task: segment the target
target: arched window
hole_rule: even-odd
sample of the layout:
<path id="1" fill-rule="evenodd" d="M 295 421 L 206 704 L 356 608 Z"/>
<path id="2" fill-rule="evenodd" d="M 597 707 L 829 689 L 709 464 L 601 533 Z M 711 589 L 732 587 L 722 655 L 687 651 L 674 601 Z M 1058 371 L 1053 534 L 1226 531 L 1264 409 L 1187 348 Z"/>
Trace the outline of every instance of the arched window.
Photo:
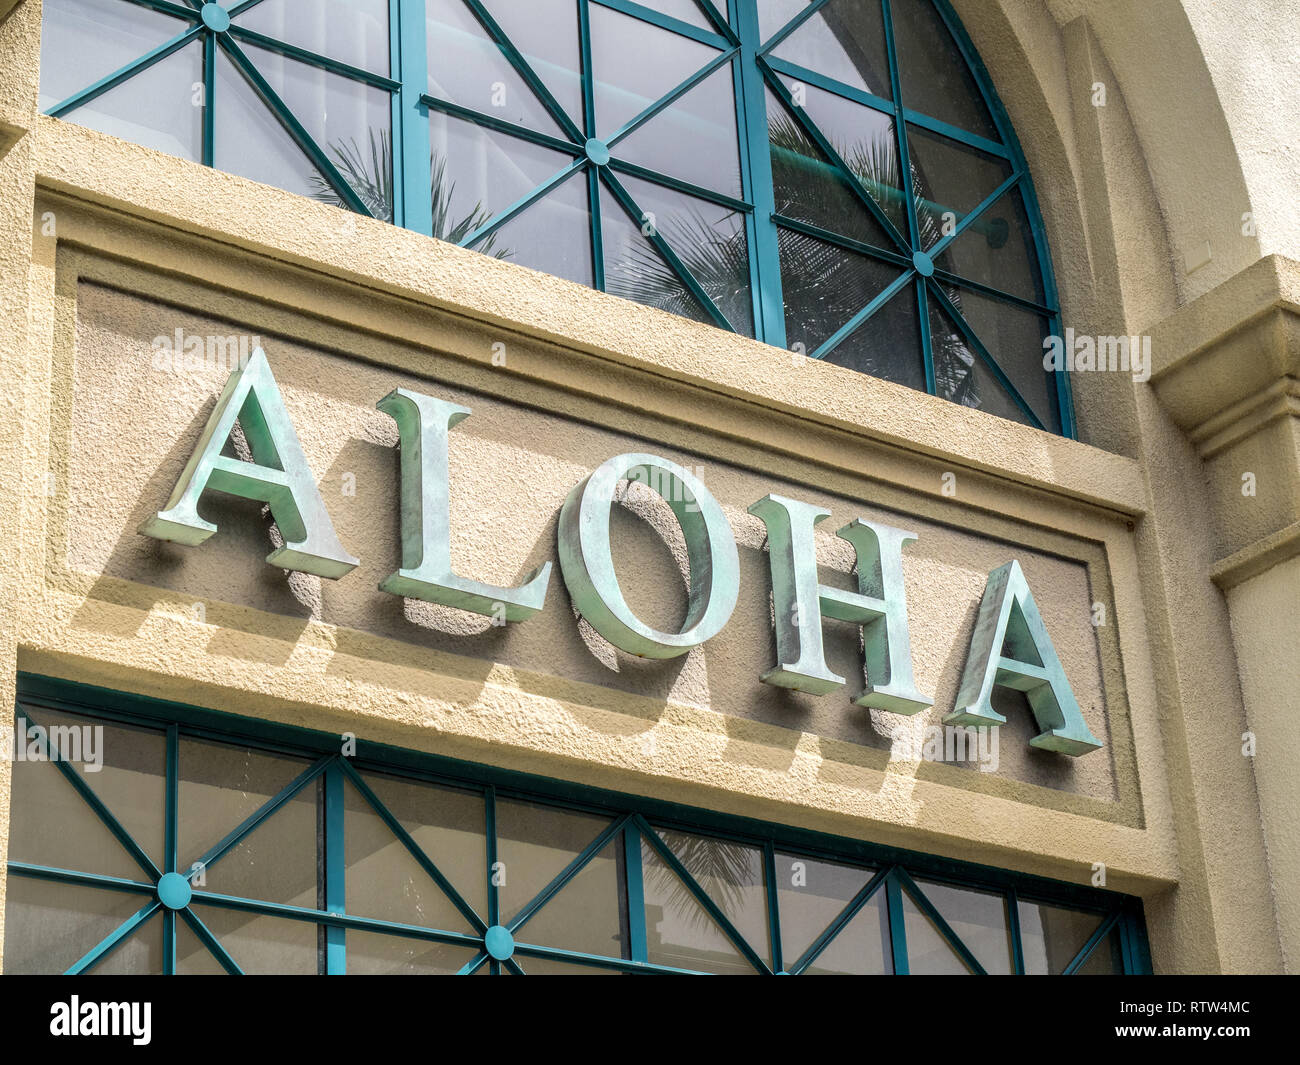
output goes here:
<path id="1" fill-rule="evenodd" d="M 1044 339 L 1061 333 L 1049 258 L 1027 168 L 1004 111 L 946 0 L 256 0 L 46 0 L 40 104 L 52 114 L 633 299 L 1048 430 L 1073 434 L 1067 378 L 1043 369 Z"/>

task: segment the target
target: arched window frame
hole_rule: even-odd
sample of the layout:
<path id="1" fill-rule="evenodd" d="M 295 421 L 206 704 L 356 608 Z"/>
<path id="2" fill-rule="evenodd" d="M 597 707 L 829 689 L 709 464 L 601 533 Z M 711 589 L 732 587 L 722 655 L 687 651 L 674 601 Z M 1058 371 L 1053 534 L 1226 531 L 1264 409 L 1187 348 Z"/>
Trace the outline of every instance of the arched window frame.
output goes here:
<path id="1" fill-rule="evenodd" d="M 581 125 L 560 105 L 481 0 L 461 0 L 568 139 L 558 138 L 428 94 L 428 67 L 438 59 L 426 53 L 426 0 L 388 0 L 389 71 L 383 74 L 350 65 L 240 26 L 238 16 L 266 0 L 235 0 L 227 5 L 228 25 L 213 24 L 212 5 L 199 0 L 123 0 L 187 22 L 170 40 L 49 108 L 47 114 L 63 117 L 196 41 L 203 49 L 202 163 L 214 165 L 216 137 L 215 105 L 217 53 L 225 54 L 336 193 L 339 204 L 365 215 L 375 214 L 252 61 L 243 47 L 250 44 L 389 94 L 392 114 L 391 212 L 394 223 L 433 236 L 429 115 L 438 111 L 567 154 L 573 161 L 514 203 L 476 226 L 458 241 L 465 247 L 480 246 L 520 213 L 581 170 L 588 185 L 592 272 L 596 288 L 605 288 L 601 210 L 597 207 L 604 187 L 635 223 L 646 216 L 619 176 L 643 179 L 730 209 L 745 217 L 754 335 L 775 346 L 787 346 L 777 237 L 778 225 L 900 267 L 900 277 L 808 355 L 821 359 L 908 285 L 914 285 L 927 392 L 938 395 L 927 306 L 938 300 L 970 349 L 1033 426 L 1076 436 L 1069 374 L 1062 369 L 1051 375 L 1054 424 L 1046 423 L 943 292 L 942 284 L 955 285 L 1041 315 L 1053 336 L 1063 336 L 1058 297 L 1045 228 L 1022 148 L 990 77 L 948 0 L 930 0 L 972 75 L 1001 141 L 997 143 L 907 108 L 893 35 L 893 6 L 911 0 L 865 0 L 880 5 L 890 70 L 891 100 L 875 97 L 771 55 L 773 49 L 832 0 L 812 0 L 768 41 L 760 40 L 756 0 L 725 0 L 726 12 L 712 0 L 694 0 L 712 29 L 682 21 L 631 0 L 576 0 L 584 116 Z M 634 129 L 728 63 L 732 64 L 740 145 L 741 197 L 736 198 L 615 158 L 602 163 L 587 151 L 596 134 L 590 13 L 598 5 L 719 49 L 717 57 L 634 119 Z M 776 214 L 769 156 L 766 92 L 775 92 L 803 124 L 807 114 L 790 99 L 778 75 L 791 76 L 880 112 L 894 123 L 908 217 L 907 243 L 892 252 L 860 244 Z M 1012 174 L 920 260 L 905 253 L 919 250 L 908 150 L 908 124 L 1007 160 Z M 1019 189 L 1032 237 L 1043 294 L 1042 303 L 933 269 L 931 260 L 1006 193 Z M 736 329 L 663 236 L 651 228 L 648 238 L 715 326 Z M 867 208 L 883 221 L 885 217 L 809 119 L 803 130 L 824 154 L 828 154 Z M 612 147 L 632 129 L 625 128 L 607 139 Z"/>

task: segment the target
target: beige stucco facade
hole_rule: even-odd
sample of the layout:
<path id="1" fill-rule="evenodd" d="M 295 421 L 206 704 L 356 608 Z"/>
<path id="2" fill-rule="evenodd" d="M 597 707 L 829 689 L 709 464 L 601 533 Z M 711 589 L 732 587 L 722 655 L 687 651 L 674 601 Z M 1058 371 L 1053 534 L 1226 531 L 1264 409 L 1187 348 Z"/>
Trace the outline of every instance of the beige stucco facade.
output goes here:
<path id="1" fill-rule="evenodd" d="M 0 701 L 13 701 L 19 670 L 370 738 L 387 743 L 1085 884 L 1105 866 L 1106 887 L 1142 896 L 1157 972 L 1293 972 L 1300 969 L 1295 715 L 1300 703 L 1300 222 L 1293 211 L 1300 157 L 1300 54 L 1285 0 L 1229 8 L 1204 0 L 954 0 L 1021 137 L 1044 213 L 1067 326 L 1092 335 L 1151 335 L 1155 362 L 1150 383 L 1117 372 L 1074 375 L 1079 441 L 1066 440 L 102 135 L 37 113 L 40 1 L 20 0 L 0 21 L 0 479 Z M 761 524 L 744 508 L 770 490 L 825 505 L 828 530 L 864 515 L 918 532 L 907 558 L 914 661 L 935 722 L 950 707 L 986 573 L 1011 557 L 1021 560 L 1101 751 L 1077 760 L 1037 760 L 1027 714 L 1008 722 L 999 772 L 891 758 L 888 716 L 852 709 L 846 696 L 780 698 L 757 682 L 772 654 Z M 555 554 L 555 519 L 569 487 L 618 452 L 654 451 L 696 470 L 727 512 L 742 552 L 742 603 L 724 634 L 676 663 L 639 663 L 615 654 L 576 620 L 557 571 L 542 614 L 501 632 L 439 608 L 420 610 L 373 589 L 397 565 L 395 427 L 373 404 L 394 387 L 414 388 L 473 408 L 452 437 L 453 562 L 482 580 L 509 585 Z M 173 374 L 153 366 L 151 338 L 175 331 L 261 337 L 341 539 L 363 564 L 337 584 L 265 567 L 266 531 L 249 508 L 224 510 L 226 534 L 195 550 L 155 543 L 135 531 L 165 500 L 226 375 L 215 369 Z M 631 599 L 666 626 L 677 619 L 678 561 L 653 529 L 654 509 L 618 525 Z M 828 531 L 819 547 L 824 580 L 850 581 L 852 558 Z M 851 676 L 856 641 L 828 638 L 830 665 Z M 9 765 L 0 762 L 0 851 L 9 831 Z"/>

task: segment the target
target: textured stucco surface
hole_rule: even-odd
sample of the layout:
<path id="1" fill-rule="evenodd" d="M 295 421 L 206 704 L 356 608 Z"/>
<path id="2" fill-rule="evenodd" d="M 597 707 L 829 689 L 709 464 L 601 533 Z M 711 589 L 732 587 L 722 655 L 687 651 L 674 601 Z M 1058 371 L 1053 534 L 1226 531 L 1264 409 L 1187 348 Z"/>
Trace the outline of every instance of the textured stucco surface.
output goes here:
<path id="1" fill-rule="evenodd" d="M 1230 590 L 1228 598 L 1233 617 L 1234 638 L 1248 711 L 1248 725 L 1254 744 L 1254 760 L 1284 956 L 1288 972 L 1300 968 L 1300 834 L 1296 830 L 1297 791 L 1295 768 L 1300 762 L 1300 738 L 1295 727 L 1296 692 L 1300 692 L 1300 559 L 1293 558 Z"/>
<path id="2" fill-rule="evenodd" d="M 1222 555 L 1263 526 L 1235 527 L 1225 481 L 1238 463 L 1214 463 L 1183 417 L 1148 386 L 1114 375 L 1075 376 L 1081 443 L 1069 442 L 697 326 L 35 114 L 40 3 L 22 0 L 0 27 L 0 312 L 0 358 L 7 408 L 0 434 L 0 528 L 9 546 L 0 578 L 0 685 L 12 697 L 15 667 L 322 728 L 358 727 L 389 742 L 1080 881 L 1104 861 L 1110 886 L 1142 893 L 1158 971 L 1272 971 L 1295 966 L 1294 774 L 1287 772 L 1297 689 L 1287 670 L 1296 578 L 1275 531 Z M 822 485 L 847 519 L 853 499 L 942 526 L 954 504 L 984 539 L 1029 545 L 1035 557 L 1085 560 L 1111 582 L 1090 592 L 1113 607 L 1113 626 L 1095 633 L 1106 691 L 1126 693 L 1134 773 L 1116 776 L 1119 803 L 1019 782 L 1003 791 L 969 770 L 879 764 L 879 749 L 615 686 L 572 682 L 507 661 L 478 634 L 485 659 L 440 651 L 429 627 L 391 616 L 401 638 L 335 625 L 292 598 L 283 611 L 211 603 L 201 624 L 189 596 L 156 579 L 161 555 L 75 541 L 67 480 L 74 426 L 73 382 L 79 248 L 97 248 L 114 258 L 113 283 L 151 298 L 202 304 L 221 320 L 265 322 L 266 331 L 315 351 L 354 354 L 359 335 L 378 378 L 412 374 L 513 407 L 547 405 L 574 423 L 572 444 L 613 409 L 618 433 L 714 457 L 734 491 L 781 482 Z M 1044 211 L 1067 324 L 1084 333 L 1172 336 L 1181 355 L 1251 330 L 1242 305 L 1229 297 L 1211 315 L 1174 313 L 1226 282 L 1253 287 L 1261 255 L 1300 260 L 1300 221 L 1294 211 L 1296 62 L 1290 0 L 1234 7 L 1205 0 L 954 0 L 1020 133 Z M 375 395 L 323 394 L 318 411 L 359 426 L 352 458 L 392 463 L 390 442 L 365 436 Z M 472 526 L 457 541 L 486 576 L 516 577 L 547 534 L 540 524 L 511 557 L 477 554 Z M 1252 420 L 1231 409 L 1212 427 L 1218 443 L 1277 431 L 1289 412 Z M 509 445 L 487 399 L 474 399 L 475 416 L 454 432 L 487 446 Z M 959 584 L 984 560 L 975 541 L 955 554 L 919 555 L 912 566 L 946 564 Z M 1186 405 L 1218 409 L 1222 378 L 1192 373 Z M 455 488 L 488 501 L 519 472 L 494 469 Z M 114 575 L 68 568 L 72 548 L 117 567 Z M 0 765 L 0 847 L 8 835 L 8 765 Z M 1257 334 L 1240 349 L 1252 366 L 1277 352 Z M 539 459 L 539 468 L 592 467 L 599 456 Z M 943 473 L 958 474 L 957 503 L 940 496 Z M 1245 731 L 1258 733 L 1261 755 L 1240 755 Z M 489 366 L 494 342 L 508 345 L 507 367 Z M 120 445 L 104 456 L 128 468 L 133 453 Z M 231 539 L 262 534 L 249 514 Z M 325 444 L 322 481 L 341 472 Z M 1104 109 L 1090 103 L 1097 81 L 1110 89 Z M 103 485 L 87 485 L 90 500 L 111 504 Z M 928 539 L 968 542 L 947 528 Z M 1187 271 L 1206 243 L 1211 261 Z"/>

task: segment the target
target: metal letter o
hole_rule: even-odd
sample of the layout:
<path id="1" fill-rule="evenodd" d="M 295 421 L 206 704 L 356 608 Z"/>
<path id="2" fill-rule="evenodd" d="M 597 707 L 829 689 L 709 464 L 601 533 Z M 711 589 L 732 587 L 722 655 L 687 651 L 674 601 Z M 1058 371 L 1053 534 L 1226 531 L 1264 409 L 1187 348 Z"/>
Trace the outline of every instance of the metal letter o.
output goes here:
<path id="1" fill-rule="evenodd" d="M 563 578 L 576 608 L 601 636 L 620 649 L 645 658 L 668 659 L 682 655 L 717 634 L 729 620 L 739 596 L 739 557 L 731 528 L 719 504 L 702 483 L 683 467 L 655 455 L 630 453 L 611 458 L 571 491 L 561 509 L 558 526 L 558 551 Z M 624 598 L 615 573 L 610 542 L 610 517 L 618 483 L 631 475 L 644 480 L 673 510 L 685 539 L 690 574 L 687 615 L 681 633 L 666 633 L 653 629 L 636 617 Z M 663 486 L 664 474 L 670 486 L 666 495 Z"/>

